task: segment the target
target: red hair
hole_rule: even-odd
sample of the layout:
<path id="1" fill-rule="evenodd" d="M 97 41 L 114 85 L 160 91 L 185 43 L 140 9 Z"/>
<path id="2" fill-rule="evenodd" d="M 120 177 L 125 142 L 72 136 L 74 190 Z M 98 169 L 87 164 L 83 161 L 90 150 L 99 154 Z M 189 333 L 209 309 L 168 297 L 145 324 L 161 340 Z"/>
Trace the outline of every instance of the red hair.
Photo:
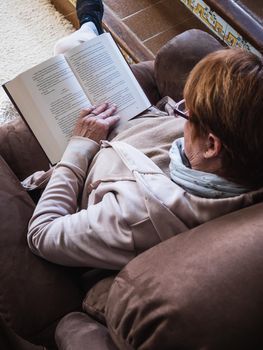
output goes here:
<path id="1" fill-rule="evenodd" d="M 240 49 L 225 49 L 211 53 L 199 62 L 192 70 L 187 80 L 184 90 L 186 105 L 190 112 L 190 121 L 196 125 L 197 132 L 205 134 L 212 132 L 221 140 L 223 147 L 221 154 L 222 158 L 223 172 L 226 178 L 249 187 L 259 187 L 263 185 L 263 59 L 250 52 Z"/>

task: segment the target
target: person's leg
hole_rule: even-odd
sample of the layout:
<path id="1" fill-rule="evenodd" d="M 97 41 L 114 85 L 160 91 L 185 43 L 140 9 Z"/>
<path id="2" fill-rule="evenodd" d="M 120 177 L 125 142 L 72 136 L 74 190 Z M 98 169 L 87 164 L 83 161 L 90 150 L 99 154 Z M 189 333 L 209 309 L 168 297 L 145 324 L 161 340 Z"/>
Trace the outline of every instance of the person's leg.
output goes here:
<path id="1" fill-rule="evenodd" d="M 68 36 L 59 40 L 56 44 L 54 48 L 54 55 L 64 53 L 69 50 L 84 42 L 89 40 L 103 33 L 102 25 L 101 23 L 103 15 L 104 10 L 102 0 L 77 0 L 76 8 L 77 14 L 78 19 L 80 24 L 80 28 L 76 31 Z"/>
<path id="2" fill-rule="evenodd" d="M 96 27 L 98 35 L 102 34 L 103 33 L 102 24 L 101 25 L 104 9 L 102 0 L 77 0 L 76 8 L 79 21 L 81 27 L 84 23 L 90 22 L 94 23 Z"/>

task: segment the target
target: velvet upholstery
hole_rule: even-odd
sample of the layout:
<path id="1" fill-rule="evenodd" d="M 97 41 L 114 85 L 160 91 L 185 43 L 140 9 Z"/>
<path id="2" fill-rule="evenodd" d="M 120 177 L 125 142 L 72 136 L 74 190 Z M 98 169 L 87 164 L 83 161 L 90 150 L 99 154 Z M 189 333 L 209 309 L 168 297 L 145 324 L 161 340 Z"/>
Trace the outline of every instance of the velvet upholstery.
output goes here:
<path id="1" fill-rule="evenodd" d="M 262 231 L 262 204 L 231 214 L 179 235 L 142 254 L 128 265 L 115 279 L 104 273 L 99 271 L 87 271 L 78 280 L 81 270 L 64 268 L 48 263 L 29 252 L 26 241 L 27 224 L 35 205 L 28 195 L 21 187 L 17 178 L 22 179 L 34 171 L 48 168 L 47 158 L 20 118 L 0 127 L 0 154 L 6 160 L 0 159 L 0 212 L 1 216 L 0 237 L 0 349 L 17 350 L 45 350 L 41 347 L 30 343 L 47 345 L 49 350 L 54 347 L 54 326 L 59 322 L 56 332 L 56 342 L 60 350 L 97 349 L 101 350 L 130 349 L 226 350 L 262 349 L 262 341 L 260 325 L 262 309 Z M 133 70 L 153 104 L 158 96 L 169 95 L 176 99 L 181 99 L 184 82 L 190 69 L 204 54 L 222 47 L 206 33 L 194 30 L 180 35 L 162 49 L 158 55 L 155 66 L 150 62 L 136 65 Z M 162 54 L 168 54 L 169 45 L 175 49 L 172 56 L 167 58 L 175 67 L 172 72 L 162 59 Z M 83 311 L 88 312 L 93 318 L 83 313 L 69 313 L 80 309 L 83 296 L 79 286 L 81 282 L 83 290 L 89 290 L 83 303 Z M 204 50 L 202 55 L 197 40 L 201 43 Z M 108 328 L 94 320 L 107 324 Z M 173 73 L 178 79 L 171 79 Z"/>
<path id="2" fill-rule="evenodd" d="M 23 120 L 19 117 L 14 120 L 4 124 L 0 128 L 0 154 L 8 164 L 19 180 L 22 180 L 34 172 L 40 170 L 47 170 L 49 167 L 49 162 L 46 156 L 38 142 Z"/>
<path id="3" fill-rule="evenodd" d="M 161 97 L 157 88 L 156 82 L 154 76 L 154 62 L 152 61 L 145 61 L 147 62 L 142 62 L 132 65 L 131 68 L 137 80 L 143 89 L 150 102 L 155 105 L 161 98 Z"/>
<path id="4" fill-rule="evenodd" d="M 69 314 L 62 319 L 57 328 L 56 333 L 56 341 L 60 350 L 117 350 L 117 348 L 114 344 L 112 340 L 106 327 L 90 318 L 90 317 L 82 313 L 75 312 Z"/>
<path id="5" fill-rule="evenodd" d="M 212 52 L 223 48 L 221 44 L 212 36 L 200 30 L 192 29 L 178 35 L 166 43 L 159 51 L 156 57 L 154 71 L 156 83 L 159 92 L 161 96 L 169 96 L 176 101 L 180 101 L 182 98 L 184 86 L 189 73 L 196 63 L 208 54 Z"/>
<path id="6" fill-rule="evenodd" d="M 0 277 L 0 317 L 5 324 L 21 336 L 36 343 L 43 343 L 52 344 L 54 331 L 58 319 L 70 311 L 79 309 L 81 305 L 82 295 L 74 277 L 74 271 L 51 264 L 38 257 L 34 256 L 28 247 L 26 239 L 28 222 L 33 212 L 35 205 L 4 160 L 0 156 L 0 193 L 1 197 L 0 206 Z"/>
<path id="7" fill-rule="evenodd" d="M 41 345 L 35 345 L 27 341 L 23 338 L 19 336 L 12 330 L 2 318 L 0 315 L 0 346 L 1 350 L 44 350 L 43 346 Z"/>
<path id="8" fill-rule="evenodd" d="M 150 350 L 154 349 L 215 350 L 263 349 L 262 321 L 263 267 L 263 222 L 262 218 L 263 204 L 261 203 L 217 219 L 189 231 L 176 236 L 152 248 L 129 263 L 115 279 L 108 298 L 106 308 L 106 320 L 111 335 L 119 349 L 127 349 Z"/>
<path id="9" fill-rule="evenodd" d="M 113 282 L 115 278 L 116 274 L 104 278 L 98 281 L 87 293 L 83 301 L 82 306 L 83 311 L 91 316 L 96 320 L 105 325 L 106 325 L 105 314 L 105 308 L 107 303 L 108 295 L 110 289 Z"/>

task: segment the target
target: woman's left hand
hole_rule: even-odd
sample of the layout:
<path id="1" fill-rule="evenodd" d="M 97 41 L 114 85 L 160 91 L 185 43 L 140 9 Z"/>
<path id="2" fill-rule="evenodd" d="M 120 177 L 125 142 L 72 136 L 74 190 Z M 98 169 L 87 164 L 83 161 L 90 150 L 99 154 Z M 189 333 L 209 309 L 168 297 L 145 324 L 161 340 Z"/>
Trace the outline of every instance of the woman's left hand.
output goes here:
<path id="1" fill-rule="evenodd" d="M 79 118 L 73 131 L 73 136 L 79 136 L 86 137 L 98 143 L 102 140 L 104 140 L 107 138 L 110 128 L 117 123 L 120 119 L 118 115 L 113 115 L 116 111 L 117 108 L 116 105 L 109 106 L 107 102 L 96 107 L 92 107 L 82 110 Z"/>

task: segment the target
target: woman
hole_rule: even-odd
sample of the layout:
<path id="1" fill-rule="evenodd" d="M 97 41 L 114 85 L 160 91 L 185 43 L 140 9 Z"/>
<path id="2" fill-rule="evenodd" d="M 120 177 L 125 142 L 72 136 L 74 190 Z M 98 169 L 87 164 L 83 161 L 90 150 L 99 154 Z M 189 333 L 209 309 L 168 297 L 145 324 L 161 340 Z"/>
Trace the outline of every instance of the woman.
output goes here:
<path id="1" fill-rule="evenodd" d="M 74 135 L 67 148 L 60 163 L 56 166 L 52 176 L 37 206 L 29 226 L 28 243 L 33 252 L 53 262 L 68 265 L 120 269 L 139 253 L 172 236 L 219 216 L 252 204 L 261 199 L 263 178 L 263 139 L 261 133 L 263 122 L 263 62 L 261 58 L 240 49 L 230 49 L 215 52 L 207 56 L 196 65 L 189 76 L 184 90 L 185 110 L 181 104 L 166 104 L 166 110 L 174 112 L 176 118 L 161 112 L 154 119 L 147 116 L 113 138 L 111 142 L 101 141 L 107 139 L 109 129 L 117 123 L 116 108 L 107 104 L 83 111 L 74 131 Z M 176 137 L 184 123 L 184 138 Z"/>

